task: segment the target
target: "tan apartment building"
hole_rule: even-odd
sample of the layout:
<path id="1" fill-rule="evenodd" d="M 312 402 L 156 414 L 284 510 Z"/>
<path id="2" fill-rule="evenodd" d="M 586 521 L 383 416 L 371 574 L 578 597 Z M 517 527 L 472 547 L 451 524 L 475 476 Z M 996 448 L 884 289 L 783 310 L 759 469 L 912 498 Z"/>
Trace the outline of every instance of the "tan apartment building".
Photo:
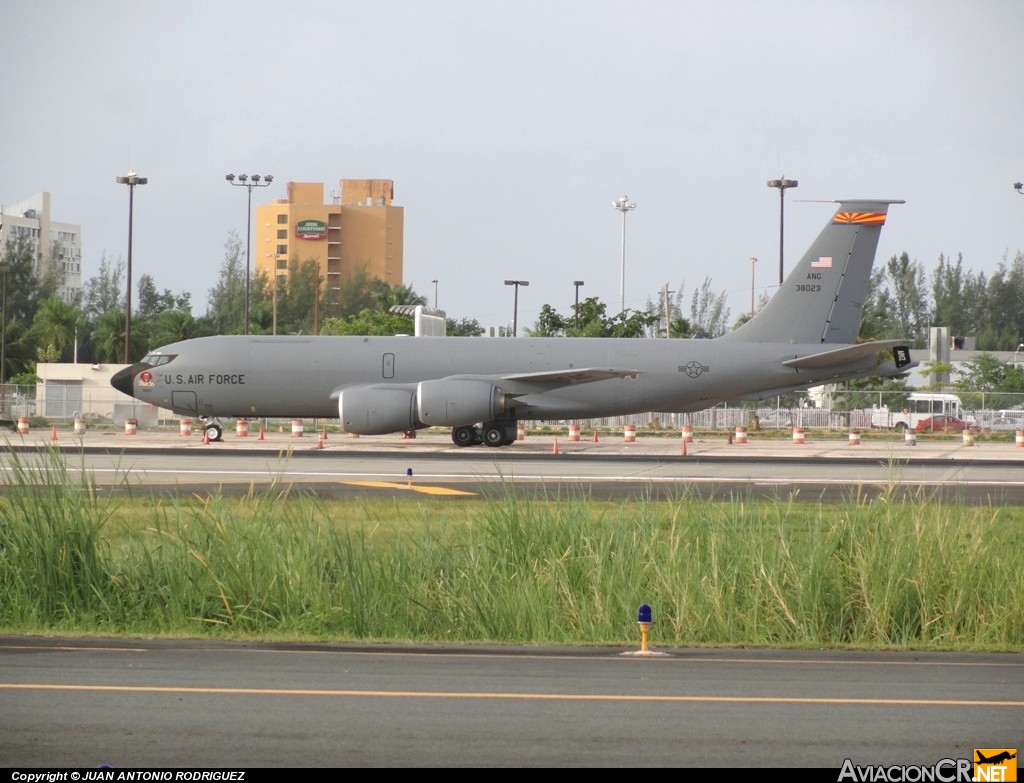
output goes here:
<path id="1" fill-rule="evenodd" d="M 332 302 L 342 283 L 363 269 L 370 278 L 382 280 L 390 284 L 403 284 L 404 209 L 393 204 L 393 181 L 380 179 L 341 179 L 339 195 L 332 195 L 330 203 L 325 203 L 323 183 L 288 182 L 287 197 L 255 208 L 256 227 L 253 252 L 256 273 L 264 273 L 280 287 L 286 286 L 290 260 L 294 258 L 301 263 L 313 258 L 319 265 L 325 301 Z"/>
<path id="2" fill-rule="evenodd" d="M 63 282 L 57 294 L 67 303 L 74 302 L 82 292 L 81 267 L 82 243 L 82 229 L 80 225 L 56 221 L 51 213 L 51 194 L 45 191 L 14 205 L 0 206 L 0 248 L 5 247 L 8 239 L 18 236 L 26 238 L 33 249 L 36 273 L 42 275 L 49 264 L 55 264 L 63 271 Z"/>

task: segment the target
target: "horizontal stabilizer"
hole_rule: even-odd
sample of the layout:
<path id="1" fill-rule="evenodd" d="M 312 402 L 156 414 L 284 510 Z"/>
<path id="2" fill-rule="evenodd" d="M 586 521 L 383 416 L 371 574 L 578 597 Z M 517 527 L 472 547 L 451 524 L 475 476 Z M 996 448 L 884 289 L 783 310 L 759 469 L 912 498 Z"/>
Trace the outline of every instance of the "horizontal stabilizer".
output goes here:
<path id="1" fill-rule="evenodd" d="M 886 340 L 863 343 L 825 351 L 807 356 L 798 357 L 784 361 L 784 365 L 799 370 L 815 370 L 847 364 L 881 352 L 888 349 L 906 346 L 906 340 Z M 906 354 L 909 361 L 909 351 Z"/>
<path id="2" fill-rule="evenodd" d="M 733 397 L 732 399 L 738 401 L 760 400 L 769 397 L 787 393 L 805 391 L 811 386 L 823 383 L 838 383 L 849 380 L 853 380 L 865 377 L 865 372 L 861 370 L 844 371 L 840 368 L 837 372 L 829 374 L 827 378 L 818 378 L 798 384 L 788 385 Z M 893 360 L 879 364 L 870 374 L 882 377 L 894 377 L 910 370 L 918 366 L 918 362 L 912 360 L 907 364 L 897 365 Z"/>

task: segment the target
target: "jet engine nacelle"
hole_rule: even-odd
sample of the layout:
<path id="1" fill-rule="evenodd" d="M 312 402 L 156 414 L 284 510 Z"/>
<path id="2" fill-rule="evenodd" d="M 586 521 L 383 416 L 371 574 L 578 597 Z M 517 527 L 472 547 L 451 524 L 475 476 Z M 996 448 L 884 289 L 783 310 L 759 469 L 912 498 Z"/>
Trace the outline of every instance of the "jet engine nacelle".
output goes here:
<path id="1" fill-rule="evenodd" d="M 429 426 L 458 426 L 496 419 L 505 411 L 505 397 L 499 388 L 487 381 L 467 379 L 442 379 L 419 382 L 417 390 L 417 414 L 420 421 Z"/>
<path id="2" fill-rule="evenodd" d="M 380 386 L 370 386 L 351 389 L 342 392 L 339 397 L 339 416 L 344 430 L 350 433 L 366 435 L 385 434 L 413 429 L 419 426 L 415 416 L 415 391 L 408 389 Z"/>

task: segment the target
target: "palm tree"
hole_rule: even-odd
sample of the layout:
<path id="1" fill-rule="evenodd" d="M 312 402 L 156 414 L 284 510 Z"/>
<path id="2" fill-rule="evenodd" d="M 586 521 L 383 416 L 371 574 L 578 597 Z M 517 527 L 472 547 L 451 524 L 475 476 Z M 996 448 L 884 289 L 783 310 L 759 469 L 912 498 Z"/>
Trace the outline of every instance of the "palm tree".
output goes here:
<path id="1" fill-rule="evenodd" d="M 156 317 L 152 332 L 152 348 L 174 342 L 179 342 L 197 335 L 197 325 L 194 317 L 188 312 L 181 310 L 164 310 Z"/>
<path id="2" fill-rule="evenodd" d="M 64 355 L 65 349 L 74 344 L 76 337 L 78 324 L 82 314 L 80 310 L 58 298 L 49 298 L 41 302 L 33 323 L 32 329 L 40 346 L 45 349 L 52 347 L 59 354 Z"/>
<path id="3" fill-rule="evenodd" d="M 107 363 L 118 363 L 122 361 L 124 356 L 125 332 L 125 314 L 123 310 L 108 310 L 97 319 L 93 335 L 95 354 L 97 361 Z"/>
<path id="4" fill-rule="evenodd" d="M 377 280 L 371 293 L 376 309 L 387 311 L 392 307 L 398 305 L 427 305 L 427 298 L 417 294 L 411 285 L 397 284 L 390 285 Z"/>

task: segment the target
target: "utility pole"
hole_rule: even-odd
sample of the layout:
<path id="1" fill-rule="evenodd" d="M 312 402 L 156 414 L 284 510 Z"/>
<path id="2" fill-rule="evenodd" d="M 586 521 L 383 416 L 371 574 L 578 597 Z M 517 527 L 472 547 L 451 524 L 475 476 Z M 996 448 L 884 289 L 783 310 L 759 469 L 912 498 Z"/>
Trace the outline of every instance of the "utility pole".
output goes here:
<path id="1" fill-rule="evenodd" d="M 668 285 L 667 281 L 662 290 L 663 296 L 663 302 L 665 317 L 665 334 L 666 338 L 671 338 L 671 321 L 670 304 L 669 295 L 675 292 L 668 289 Z"/>

